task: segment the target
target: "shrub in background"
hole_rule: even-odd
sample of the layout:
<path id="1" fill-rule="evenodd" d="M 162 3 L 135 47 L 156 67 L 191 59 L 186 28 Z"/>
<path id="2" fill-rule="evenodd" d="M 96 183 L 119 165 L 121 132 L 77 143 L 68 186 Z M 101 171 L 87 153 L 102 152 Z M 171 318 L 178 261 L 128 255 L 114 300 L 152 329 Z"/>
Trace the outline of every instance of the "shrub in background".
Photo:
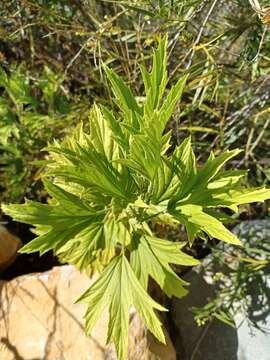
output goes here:
<path id="1" fill-rule="evenodd" d="M 33 82 L 29 74 L 23 65 L 14 69 L 10 69 L 10 75 L 8 75 L 4 69 L 0 67 L 0 88 L 2 88 L 2 95 L 0 99 L 0 151 L 1 157 L 0 164 L 1 200 L 21 201 L 25 194 L 31 197 L 38 197 L 38 190 L 40 187 L 36 186 L 39 178 L 39 172 L 37 167 L 32 163 L 43 159 L 44 155 L 41 150 L 47 143 L 55 137 L 62 137 L 74 123 L 74 118 L 80 116 L 79 111 L 70 104 L 62 86 L 63 77 L 59 76 L 54 73 L 47 67 L 45 67 L 42 74 Z"/>

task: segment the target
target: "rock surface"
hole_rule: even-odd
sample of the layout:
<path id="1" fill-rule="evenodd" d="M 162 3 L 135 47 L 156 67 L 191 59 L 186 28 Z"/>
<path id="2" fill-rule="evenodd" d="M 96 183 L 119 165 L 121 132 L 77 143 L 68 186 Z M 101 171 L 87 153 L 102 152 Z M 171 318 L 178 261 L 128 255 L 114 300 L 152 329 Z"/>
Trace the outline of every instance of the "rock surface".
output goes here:
<path id="1" fill-rule="evenodd" d="M 22 243 L 20 239 L 10 233 L 4 226 L 0 225 L 0 271 L 2 271 L 6 269 L 15 259 L 16 258 L 18 249 L 22 246 Z"/>
<path id="2" fill-rule="evenodd" d="M 180 360 L 270 360 L 270 282 L 269 269 L 266 267 L 255 282 L 255 286 L 251 290 L 251 306 L 249 313 L 249 318 L 240 313 L 235 314 L 234 320 L 236 325 L 236 329 L 221 322 L 216 320 L 207 323 L 201 327 L 197 326 L 191 311 L 191 307 L 201 307 L 205 305 L 212 296 L 216 287 L 211 280 L 214 277 L 209 276 L 208 265 L 214 261 L 212 255 L 203 261 L 202 266 L 193 269 L 184 277 L 190 284 L 188 296 L 181 299 L 174 299 L 172 304 L 171 315 L 173 322 L 178 333 L 175 340 L 176 351 Z M 245 221 L 238 226 L 234 230 L 243 243 L 248 244 L 252 247 L 262 245 L 264 249 L 270 249 L 270 220 Z M 226 250 L 228 257 L 234 248 L 225 245 Z M 222 271 L 220 268 L 214 268 L 215 272 Z M 262 291 L 262 283 L 264 287 L 263 292 Z"/>
<path id="3" fill-rule="evenodd" d="M 44 273 L 21 276 L 9 282 L 2 282 L 0 289 L 0 360 L 7 360 L 94 360 L 113 360 L 117 359 L 113 346 L 106 346 L 107 316 L 106 312 L 99 321 L 90 338 L 85 336 L 83 316 L 86 308 L 84 304 L 74 304 L 75 300 L 90 286 L 92 281 L 85 275 L 80 274 L 73 266 L 61 266 Z M 129 338 L 129 359 L 136 360 L 156 360 L 161 359 L 176 360 L 175 351 L 169 338 L 166 346 L 159 344 L 149 335 L 136 313 L 132 317 Z"/>

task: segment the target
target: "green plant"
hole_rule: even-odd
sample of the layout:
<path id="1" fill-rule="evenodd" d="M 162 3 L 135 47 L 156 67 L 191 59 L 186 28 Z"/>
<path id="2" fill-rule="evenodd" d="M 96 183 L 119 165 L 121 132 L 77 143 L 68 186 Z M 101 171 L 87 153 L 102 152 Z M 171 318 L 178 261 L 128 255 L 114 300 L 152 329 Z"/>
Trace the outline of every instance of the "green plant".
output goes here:
<path id="1" fill-rule="evenodd" d="M 42 159 L 41 149 L 55 136 L 60 136 L 65 132 L 67 125 L 71 126 L 75 111 L 71 112 L 71 107 L 66 96 L 61 88 L 63 78 L 55 74 L 47 67 L 45 67 L 42 74 L 33 83 L 29 74 L 24 66 L 20 66 L 10 70 L 10 75 L 0 66 L 0 86 L 2 89 L 2 95 L 0 98 L 0 156 L 1 154 L 0 167 L 1 192 L 0 200 L 5 200 L 20 201 L 24 195 L 33 196 L 35 186 L 38 181 L 37 168 L 33 165 L 33 161 Z"/>
<path id="2" fill-rule="evenodd" d="M 244 247 L 236 247 L 226 244 L 217 244 L 211 247 L 211 254 L 209 258 L 200 269 L 200 275 L 212 279 L 212 284 L 207 286 L 212 286 L 212 294 L 207 299 L 207 303 L 202 307 L 193 309 L 197 323 L 201 325 L 216 318 L 234 327 L 235 326 L 234 319 L 237 318 L 239 323 L 239 318 L 246 319 L 251 329 L 254 328 L 259 328 L 263 331 L 267 329 L 263 325 L 263 320 L 269 312 L 269 288 L 267 285 L 270 267 L 270 225 L 269 218 L 265 218 L 267 219 L 241 222 L 234 228 L 234 232 L 242 240 Z"/>
<path id="3" fill-rule="evenodd" d="M 224 164 L 233 157 L 239 155 L 239 150 L 228 151 L 216 157 L 212 153 L 203 166 L 198 167 L 191 145 L 191 139 L 187 138 L 173 150 L 170 144 L 171 132 L 166 132 L 165 128 L 185 87 L 187 77 L 183 77 L 173 86 L 165 97 L 167 81 L 167 41 L 164 37 L 154 54 L 152 70 L 149 74 L 143 65 L 141 69 L 145 88 L 145 96 L 142 103 L 138 102 L 129 88 L 115 72 L 105 66 L 105 71 L 115 93 L 115 101 L 119 109 L 119 115 L 115 114 L 105 107 L 99 108 L 95 104 L 89 116 L 90 133 L 86 133 L 81 126 L 62 142 L 56 142 L 47 149 L 51 155 L 44 184 L 52 199 L 46 205 L 27 200 L 23 205 L 3 205 L 3 210 L 17 221 L 35 225 L 35 233 L 39 236 L 23 248 L 21 252 L 45 252 L 52 249 L 62 260 L 75 265 L 81 270 L 100 271 L 100 278 L 78 299 L 89 304 L 86 316 L 86 330 L 89 334 L 105 307 L 109 307 L 109 320 L 108 341 L 114 341 L 120 360 L 127 357 L 127 338 L 130 307 L 134 306 L 150 330 L 161 342 L 165 341 L 161 325 L 155 310 L 166 311 L 164 307 L 155 302 L 147 293 L 149 277 L 153 278 L 169 297 L 174 296 L 180 297 L 186 294 L 186 283 L 177 276 L 169 264 L 197 265 L 198 261 L 180 250 L 184 246 L 184 242 L 174 242 L 156 237 L 153 230 L 155 224 L 167 224 L 173 227 L 183 224 L 187 231 L 189 244 L 192 245 L 196 237 L 214 238 L 240 246 L 239 240 L 222 223 L 224 216 L 222 209 L 228 208 L 236 212 L 239 205 L 247 202 L 262 201 L 270 197 L 270 191 L 263 188 L 246 190 L 240 183 L 245 171 L 233 170 L 221 171 Z"/>
<path id="4" fill-rule="evenodd" d="M 32 76 L 37 77 L 41 64 L 48 65 L 57 73 L 65 78 L 65 87 L 73 103 L 78 103 L 72 96 L 87 96 L 88 102 L 108 103 L 107 84 L 103 76 L 101 64 L 106 63 L 126 79 L 136 95 L 140 94 L 142 82 L 138 74 L 138 63 L 149 58 L 150 47 L 156 40 L 159 33 L 169 32 L 169 60 L 168 65 L 171 79 L 176 78 L 186 71 L 190 72 L 189 87 L 183 100 L 185 106 L 176 108 L 174 115 L 174 133 L 179 144 L 191 131 L 193 141 L 196 145 L 200 160 L 206 161 L 205 155 L 210 147 L 215 153 L 230 147 L 242 147 L 246 153 L 234 161 L 235 167 L 249 168 L 248 179 L 253 186 L 260 186 L 269 182 L 270 178 L 267 159 L 269 155 L 269 118 L 270 94 L 268 81 L 269 65 L 270 33 L 263 15 L 251 6 L 251 0 L 216 1 L 182 0 L 151 1 L 147 0 L 125 1 L 45 1 L 28 0 L 22 5 L 13 0 L 0 2 L 0 21 L 2 26 L 0 33 L 0 60 L 9 69 L 16 63 L 25 62 Z M 267 0 L 259 1 L 261 9 L 267 9 Z"/>

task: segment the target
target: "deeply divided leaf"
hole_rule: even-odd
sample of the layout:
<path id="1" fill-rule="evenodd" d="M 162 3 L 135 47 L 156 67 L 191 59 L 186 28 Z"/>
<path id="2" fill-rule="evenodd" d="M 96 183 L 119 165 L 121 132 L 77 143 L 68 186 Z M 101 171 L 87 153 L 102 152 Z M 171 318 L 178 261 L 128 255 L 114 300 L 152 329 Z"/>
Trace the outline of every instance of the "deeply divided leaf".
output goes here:
<path id="1" fill-rule="evenodd" d="M 137 101 L 135 94 L 117 73 L 105 66 L 105 72 L 112 86 L 118 111 L 94 105 L 89 114 L 89 131 L 84 130 L 82 123 L 71 135 L 62 141 L 55 141 L 47 147 L 50 157 L 44 179 L 44 184 L 49 196 L 48 205 L 27 200 L 24 204 L 2 205 L 3 211 L 17 221 L 33 225 L 36 238 L 22 248 L 21 252 L 37 252 L 41 254 L 51 250 L 64 262 L 68 262 L 89 273 L 98 272 L 99 277 L 80 299 L 88 304 L 86 316 L 86 329 L 89 334 L 104 310 L 109 310 L 108 341 L 115 344 L 119 359 L 127 359 L 129 315 L 134 306 L 148 328 L 161 342 L 165 341 L 160 321 L 156 312 L 166 310 L 148 295 L 149 279 L 153 279 L 168 296 L 184 296 L 187 292 L 188 284 L 180 278 L 176 271 L 177 265 L 192 266 L 198 264 L 197 260 L 186 254 L 181 239 L 175 242 L 155 233 L 156 225 L 177 227 L 185 225 L 190 247 L 199 236 L 205 240 L 214 238 L 235 245 L 240 245 L 239 239 L 223 225 L 231 218 L 223 211 L 225 207 L 237 212 L 239 205 L 269 199 L 270 191 L 264 188 L 250 189 L 243 187 L 244 171 L 230 169 L 228 162 L 241 152 L 237 149 L 227 151 L 215 157 L 212 153 L 204 165 L 198 163 L 189 137 L 178 146 L 171 148 L 171 132 L 165 130 L 175 107 L 185 89 L 186 77 L 181 78 L 167 91 L 167 40 L 165 36 L 154 53 L 152 67 L 149 72 L 145 66 L 140 66 L 145 87 L 143 103 Z M 4 86 L 7 80 L 5 74 L 0 67 L 0 82 Z"/>

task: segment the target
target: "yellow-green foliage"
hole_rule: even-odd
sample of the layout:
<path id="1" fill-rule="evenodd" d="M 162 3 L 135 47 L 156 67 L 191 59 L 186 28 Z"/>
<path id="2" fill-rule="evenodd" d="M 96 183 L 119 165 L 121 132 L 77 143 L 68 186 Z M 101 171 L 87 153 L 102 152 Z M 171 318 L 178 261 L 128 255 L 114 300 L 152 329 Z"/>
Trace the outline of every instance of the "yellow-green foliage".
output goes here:
<path id="1" fill-rule="evenodd" d="M 47 148 L 51 156 L 44 185 L 52 198 L 48 204 L 27 201 L 22 205 L 3 205 L 3 211 L 18 221 L 34 225 L 39 236 L 23 248 L 22 252 L 45 252 L 51 250 L 62 259 L 77 266 L 81 270 L 100 270 L 100 278 L 78 299 L 89 304 L 86 316 L 86 331 L 90 332 L 104 309 L 109 307 L 108 341 L 114 341 L 120 360 L 127 357 L 129 313 L 131 306 L 135 307 L 149 329 L 161 342 L 165 341 L 161 325 L 155 310 L 165 311 L 163 307 L 153 300 L 147 292 L 149 277 L 153 278 L 169 297 L 186 295 L 186 283 L 177 276 L 169 264 L 197 265 L 198 261 L 181 251 L 184 242 L 174 242 L 156 237 L 152 230 L 152 224 L 157 223 L 172 225 L 182 224 L 186 227 L 190 246 L 198 236 L 214 238 L 236 245 L 241 245 L 238 239 L 221 222 L 223 208 L 228 208 L 236 212 L 239 204 L 264 200 L 270 197 L 270 191 L 263 188 L 255 189 L 244 189 L 240 182 L 245 173 L 238 170 L 222 170 L 223 164 L 240 153 L 237 149 L 225 152 L 216 157 L 211 153 L 204 166 L 198 166 L 189 137 L 173 150 L 170 144 L 171 132 L 165 132 L 165 128 L 184 89 L 187 78 L 183 77 L 165 94 L 167 82 L 167 39 L 163 38 L 154 54 L 151 73 L 141 68 L 145 89 L 144 104 L 139 104 L 129 88 L 115 72 L 107 68 L 105 70 L 115 93 L 115 101 L 119 109 L 119 114 L 115 114 L 105 107 L 94 106 L 89 116 L 90 132 L 86 134 L 80 126 L 72 136 Z"/>

